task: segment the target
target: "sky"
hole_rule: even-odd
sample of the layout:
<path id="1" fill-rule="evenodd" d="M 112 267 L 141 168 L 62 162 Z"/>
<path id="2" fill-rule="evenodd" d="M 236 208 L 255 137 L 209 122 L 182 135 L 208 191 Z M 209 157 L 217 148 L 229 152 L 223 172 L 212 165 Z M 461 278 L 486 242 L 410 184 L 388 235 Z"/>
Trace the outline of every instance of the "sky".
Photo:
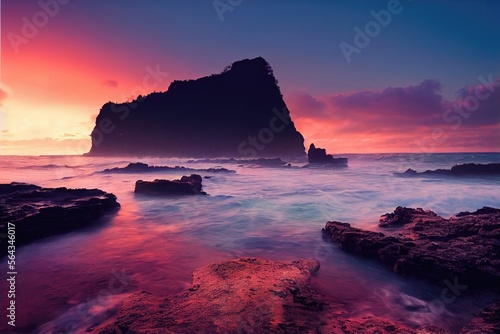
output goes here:
<path id="1" fill-rule="evenodd" d="M 332 153 L 439 152 L 500 152 L 500 1 L 490 0 L 463 1 L 383 0 L 312 0 L 308 1 L 220 0 L 149 1 L 129 0 L 1 0 L 0 154 L 25 155 L 61 154 L 82 154 L 91 148 L 90 134 L 101 106 L 108 101 L 125 102 L 138 95 L 167 90 L 173 80 L 193 79 L 220 72 L 234 61 L 262 56 L 271 64 L 296 127 L 305 137 L 306 146 L 312 142 Z"/>

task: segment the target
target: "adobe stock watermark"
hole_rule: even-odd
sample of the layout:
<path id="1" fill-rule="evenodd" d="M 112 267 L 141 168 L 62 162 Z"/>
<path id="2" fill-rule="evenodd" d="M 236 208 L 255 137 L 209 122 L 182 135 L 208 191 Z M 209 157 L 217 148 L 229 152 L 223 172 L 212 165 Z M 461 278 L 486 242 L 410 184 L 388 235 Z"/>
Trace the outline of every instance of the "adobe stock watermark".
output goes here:
<path id="1" fill-rule="evenodd" d="M 500 87 L 500 81 L 493 80 L 493 75 L 489 74 L 486 79 L 483 75 L 476 77 L 481 84 L 476 86 L 471 90 L 467 90 L 465 94 L 460 101 L 455 101 L 450 107 L 445 110 L 442 116 L 442 120 L 448 125 L 450 125 L 452 130 L 456 131 L 461 127 L 463 120 L 469 118 L 472 114 L 474 112 L 478 111 L 482 101 L 488 100 L 495 91 L 495 87 Z M 448 136 L 444 128 L 438 127 L 432 130 L 431 136 L 414 142 L 419 148 L 422 153 L 434 153 L 436 146 L 441 145 L 447 140 Z"/>
<path id="2" fill-rule="evenodd" d="M 247 140 L 242 141 L 238 146 L 237 150 L 239 154 L 243 156 L 247 156 L 254 159 L 257 155 L 257 151 L 263 151 L 266 147 L 266 145 L 270 144 L 274 139 L 275 133 L 282 132 L 291 121 L 290 114 L 286 107 L 284 107 L 281 113 L 276 107 L 272 110 L 275 116 L 272 117 L 269 122 L 269 127 L 265 127 L 259 130 L 257 134 L 253 136 L 251 135 L 247 137 Z"/>
<path id="3" fill-rule="evenodd" d="M 454 277 L 453 282 L 447 279 L 443 280 L 443 282 L 446 287 L 441 290 L 440 297 L 433 300 L 429 303 L 429 308 L 432 313 L 439 315 L 443 313 L 445 309 L 445 305 L 453 303 L 468 287 L 467 285 L 463 285 L 458 283 L 458 277 Z"/>
<path id="4" fill-rule="evenodd" d="M 472 89 L 467 89 L 461 99 L 452 103 L 450 107 L 445 109 L 441 117 L 443 121 L 449 127 L 434 127 L 429 135 L 425 136 L 422 139 L 413 141 L 413 144 L 419 148 L 419 154 L 411 154 L 408 159 L 402 160 L 398 165 L 396 169 L 396 173 L 402 173 L 411 165 L 415 163 L 423 162 L 429 154 L 435 153 L 437 147 L 442 145 L 448 140 L 449 136 L 447 133 L 458 130 L 466 119 L 470 117 L 473 113 L 478 111 L 482 101 L 488 100 L 496 90 L 496 87 L 500 87 L 500 79 L 493 80 L 493 75 L 489 74 L 486 78 L 480 74 L 477 78 L 481 85 L 477 85 Z M 396 191 L 394 183 L 392 179 L 392 175 L 386 175 L 385 177 L 389 190 Z"/>
<path id="5" fill-rule="evenodd" d="M 37 3 L 40 9 L 34 13 L 30 17 L 24 16 L 21 19 L 22 25 L 19 33 L 10 32 L 6 35 L 15 53 L 18 53 L 20 45 L 26 44 L 38 35 L 41 29 L 48 25 L 51 19 L 52 19 L 60 12 L 61 6 L 67 5 L 72 0 L 39 0 Z"/>
<path id="6" fill-rule="evenodd" d="M 142 85 L 138 85 L 132 88 L 130 95 L 133 96 L 138 96 L 136 100 L 138 102 L 132 102 L 121 104 L 112 103 L 110 109 L 115 114 L 119 114 L 118 118 L 123 121 L 129 116 L 131 111 L 137 108 L 139 102 L 143 100 L 145 95 L 150 93 L 170 75 L 169 72 L 162 72 L 158 63 L 155 69 L 149 66 L 145 68 L 147 73 L 143 78 Z M 109 134 L 116 130 L 116 126 L 110 118 L 105 117 L 96 122 L 96 126 L 91 135 L 92 145 L 99 146 L 103 141 L 106 134 Z"/>
<path id="7" fill-rule="evenodd" d="M 377 12 L 373 10 L 369 11 L 374 20 L 368 21 L 365 25 L 363 31 L 359 26 L 354 26 L 353 31 L 354 29 L 355 34 L 353 38 L 353 45 L 343 41 L 338 45 L 348 64 L 350 64 L 352 60 L 351 58 L 353 54 L 358 54 L 371 43 L 372 39 L 376 37 L 381 33 L 382 29 L 387 27 L 391 23 L 393 14 L 394 15 L 400 14 L 403 10 L 403 6 L 399 0 L 389 0 L 387 4 L 387 9 L 383 9 Z"/>
<path id="8" fill-rule="evenodd" d="M 231 12 L 244 1 L 242 0 L 213 0 L 212 4 L 220 20 L 220 21 L 224 21 L 224 15 L 227 11 Z"/>

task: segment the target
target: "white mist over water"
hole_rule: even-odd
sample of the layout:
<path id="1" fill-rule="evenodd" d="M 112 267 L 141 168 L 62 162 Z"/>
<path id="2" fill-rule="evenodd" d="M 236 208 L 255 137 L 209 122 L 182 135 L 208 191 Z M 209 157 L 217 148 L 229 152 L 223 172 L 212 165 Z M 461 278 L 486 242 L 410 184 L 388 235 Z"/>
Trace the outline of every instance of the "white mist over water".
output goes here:
<path id="1" fill-rule="evenodd" d="M 48 157 L 0 157 L 0 183 L 25 182 L 47 187 L 98 188 L 116 195 L 122 207 L 118 212 L 102 219 L 102 223 L 89 228 L 50 238 L 18 248 L 16 256 L 18 269 L 16 298 L 18 332 L 63 331 L 84 327 L 112 314 L 121 298 L 134 291 L 143 290 L 162 295 L 178 292 L 190 283 L 192 270 L 210 263 L 240 256 L 262 257 L 271 260 L 291 260 L 303 257 L 319 259 L 321 268 L 315 277 L 315 283 L 327 299 L 342 303 L 355 315 L 377 315 L 410 324 L 433 324 L 457 330 L 494 296 L 466 293 L 439 313 L 429 308 L 429 303 L 439 298 L 442 288 L 400 277 L 378 263 L 343 253 L 337 246 L 322 238 L 321 229 L 328 220 L 348 222 L 357 227 L 376 230 L 379 216 L 394 209 L 398 205 L 430 209 L 445 217 L 465 210 L 472 211 L 485 206 L 500 207 L 500 178 L 460 178 L 446 177 L 406 178 L 394 176 L 394 172 L 404 172 L 408 167 L 420 171 L 439 168 L 451 168 L 454 164 L 472 162 L 479 163 L 500 162 L 500 154 L 426 154 L 349 155 L 349 167 L 331 170 L 290 168 L 246 168 L 228 164 L 222 166 L 237 170 L 237 174 L 201 173 L 213 177 L 203 180 L 203 188 L 210 196 L 174 198 L 137 196 L 133 193 L 135 180 L 172 179 L 182 177 L 179 173 L 163 172 L 136 174 L 110 174 L 94 173 L 106 168 L 123 167 L 129 163 L 139 161 L 154 165 L 180 165 L 196 168 L 214 168 L 214 164 L 190 163 L 176 159 L 95 158 L 70 156 Z M 121 281 L 117 279 L 116 273 L 123 273 Z"/>

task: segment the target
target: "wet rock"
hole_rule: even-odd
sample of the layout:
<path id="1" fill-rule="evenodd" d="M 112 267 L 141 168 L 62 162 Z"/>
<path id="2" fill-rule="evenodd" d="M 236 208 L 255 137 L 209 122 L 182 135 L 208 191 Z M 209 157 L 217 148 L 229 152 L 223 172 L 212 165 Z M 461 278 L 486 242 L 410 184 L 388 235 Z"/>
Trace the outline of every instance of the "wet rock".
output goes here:
<path id="1" fill-rule="evenodd" d="M 102 106 L 97 117 L 95 126 L 91 134 L 92 146 L 89 155 L 96 156 L 162 156 L 185 157 L 285 157 L 300 158 L 305 157 L 304 138 L 297 130 L 286 105 L 270 64 L 261 57 L 239 60 L 227 67 L 223 72 L 194 80 L 173 80 L 166 92 L 153 92 L 145 96 L 139 96 L 132 102 L 117 103 L 108 102 Z M 263 129 L 267 129 L 274 139 L 264 142 L 258 138 L 256 142 L 252 141 Z M 103 122 L 113 125 L 114 131 L 103 131 Z"/>
<path id="2" fill-rule="evenodd" d="M 460 334 L 496 334 L 500 333 L 500 301 L 489 306 L 482 311 L 477 318 L 474 319 L 467 325 L 461 330 Z"/>
<path id="3" fill-rule="evenodd" d="M 236 173 L 236 171 L 223 168 L 217 168 L 199 169 L 189 168 L 182 166 L 177 166 L 173 167 L 167 166 L 150 166 L 147 164 L 138 162 L 136 163 L 130 163 L 124 167 L 116 167 L 104 170 L 100 173 L 139 173 L 162 172 L 194 172 L 203 173 L 201 172 L 210 173 Z"/>
<path id="4" fill-rule="evenodd" d="M 66 232 L 90 225 L 106 213 L 120 207 L 115 195 L 95 189 L 44 188 L 34 185 L 14 182 L 10 184 L 0 184 L 0 233 L 6 234 L 9 226 L 15 225 L 16 236 L 15 245 L 19 246 L 41 238 Z M 7 248 L 3 246 L 1 255 L 5 255 Z"/>
<path id="5" fill-rule="evenodd" d="M 179 180 L 169 180 L 157 179 L 153 181 L 148 181 L 138 180 L 135 185 L 135 193 L 139 194 L 156 195 L 168 195 L 172 196 L 181 195 L 207 195 L 202 189 L 202 177 L 196 174 L 192 174 L 189 176 L 184 176 Z"/>
<path id="6" fill-rule="evenodd" d="M 323 231 L 344 250 L 364 257 L 375 258 L 392 267 L 394 271 L 404 276 L 412 276 L 424 278 L 439 284 L 453 284 L 461 288 L 466 289 L 497 287 L 500 280 L 500 213 L 498 209 L 479 211 L 488 213 L 469 214 L 445 219 L 432 212 L 419 209 L 399 208 L 392 214 L 383 216 L 382 226 L 392 226 L 392 224 L 404 224 L 402 229 L 392 237 L 385 234 L 353 228 L 349 224 L 332 221 L 327 223 Z"/>
<path id="7" fill-rule="evenodd" d="M 13 182 L 9 184 L 0 184 L 0 194 L 2 195 L 6 195 L 11 194 L 17 192 L 26 192 L 43 189 L 41 187 L 34 185 L 23 183 Z"/>
<path id="8" fill-rule="evenodd" d="M 469 163 L 465 164 L 456 165 L 449 169 L 443 169 L 429 170 L 422 172 L 418 172 L 410 168 L 403 173 L 396 173 L 396 175 L 405 176 L 418 176 L 443 175 L 463 177 L 470 176 L 500 176 L 500 163 L 481 164 Z"/>
<path id="9" fill-rule="evenodd" d="M 384 227 L 398 226 L 408 224 L 414 221 L 412 220 L 433 219 L 438 216 L 430 210 L 425 211 L 421 208 L 414 209 L 398 206 L 393 213 L 387 213 L 381 216 L 379 220 L 379 226 Z"/>
<path id="10" fill-rule="evenodd" d="M 500 209 L 493 208 L 491 207 L 486 207 L 486 206 L 482 208 L 475 211 L 471 213 L 467 211 L 456 214 L 456 217 L 460 217 L 470 215 L 475 215 L 492 214 L 496 214 L 500 213 Z"/>
<path id="11" fill-rule="evenodd" d="M 411 329 L 404 326 L 371 316 L 356 318 L 349 317 L 343 306 L 326 304 L 311 284 L 311 272 L 319 269 L 319 263 L 314 260 L 301 260 L 290 262 L 275 262 L 257 258 L 238 258 L 209 265 L 194 272 L 192 284 L 180 293 L 167 297 L 158 297 L 145 292 L 137 292 L 125 300 L 121 309 L 116 317 L 90 330 L 92 333 L 107 334 L 130 333 L 353 333 L 396 333 L 401 334 L 432 333 L 447 333 L 438 329 L 430 329 L 425 331 Z"/>

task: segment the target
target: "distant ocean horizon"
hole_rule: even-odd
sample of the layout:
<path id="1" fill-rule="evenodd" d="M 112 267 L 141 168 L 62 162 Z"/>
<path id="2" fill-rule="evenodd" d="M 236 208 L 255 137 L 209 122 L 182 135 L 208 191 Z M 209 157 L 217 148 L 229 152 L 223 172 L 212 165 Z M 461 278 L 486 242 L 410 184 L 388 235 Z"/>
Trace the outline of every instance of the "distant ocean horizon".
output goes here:
<path id="1" fill-rule="evenodd" d="M 439 154 L 500 154 L 500 150 L 498 151 L 474 151 L 452 152 L 428 152 L 430 153 L 422 152 L 372 152 L 368 153 L 358 152 L 354 152 L 342 153 L 334 152 L 334 156 L 347 155 L 378 155 L 383 154 L 383 155 L 406 154 L 420 155 Z M 81 154 L 0 154 L 0 157 L 57 157 L 62 156 L 81 157 L 85 157 L 86 152 Z M 176 159 L 196 159 L 193 157 L 187 157 L 165 156 L 147 156 L 147 158 L 153 158 Z M 110 158 L 122 157 L 125 158 L 139 158 L 139 156 L 129 155 L 110 155 L 108 156 L 99 156 L 97 157 Z M 225 156 L 219 157 L 213 157 L 213 159 L 233 158 L 242 159 L 252 159 L 254 158 L 247 157 Z"/>
<path id="2" fill-rule="evenodd" d="M 57 332 L 70 324 L 83 331 L 97 319 L 103 319 L 116 311 L 121 301 L 133 291 L 144 290 L 160 296 L 178 292 L 189 284 L 194 270 L 210 263 L 243 256 L 260 257 L 271 260 L 317 259 L 322 265 L 314 281 L 325 297 L 344 303 L 349 310 L 358 315 L 378 315 L 413 326 L 431 324 L 454 331 L 460 328 L 490 301 L 498 297 L 491 294 L 465 294 L 438 314 L 411 305 L 427 305 L 440 296 L 441 287 L 410 279 L 402 278 L 378 263 L 346 254 L 336 245 L 323 238 L 321 230 L 327 221 L 336 220 L 367 230 L 381 231 L 377 225 L 379 216 L 401 206 L 429 209 L 446 218 L 462 211 L 473 211 L 484 206 L 500 207 L 500 177 L 402 177 L 395 175 L 411 168 L 417 171 L 450 167 L 465 163 L 500 163 L 500 153 L 469 152 L 465 153 L 397 153 L 333 154 L 349 158 L 349 167 L 326 169 L 299 168 L 306 163 L 294 163 L 288 168 L 249 167 L 235 164 L 187 162 L 187 158 L 88 157 L 78 155 L 64 156 L 0 156 L 0 183 L 25 182 L 45 187 L 98 188 L 116 195 L 122 207 L 117 213 L 106 217 L 96 226 L 49 238 L 21 247 L 17 251 L 19 292 L 17 296 L 19 331 L 45 333 Z M 210 195 L 185 198 L 154 198 L 134 195 L 134 185 L 137 180 L 176 179 L 182 176 L 182 171 L 127 174 L 100 174 L 106 168 L 123 167 L 132 162 L 141 162 L 157 166 L 184 166 L 194 168 L 222 167 L 235 170 L 235 174 L 199 172 L 203 176 L 211 176 L 203 180 L 203 189 Z M 123 288 L 104 299 L 97 297 L 116 275 L 124 275 Z"/>

